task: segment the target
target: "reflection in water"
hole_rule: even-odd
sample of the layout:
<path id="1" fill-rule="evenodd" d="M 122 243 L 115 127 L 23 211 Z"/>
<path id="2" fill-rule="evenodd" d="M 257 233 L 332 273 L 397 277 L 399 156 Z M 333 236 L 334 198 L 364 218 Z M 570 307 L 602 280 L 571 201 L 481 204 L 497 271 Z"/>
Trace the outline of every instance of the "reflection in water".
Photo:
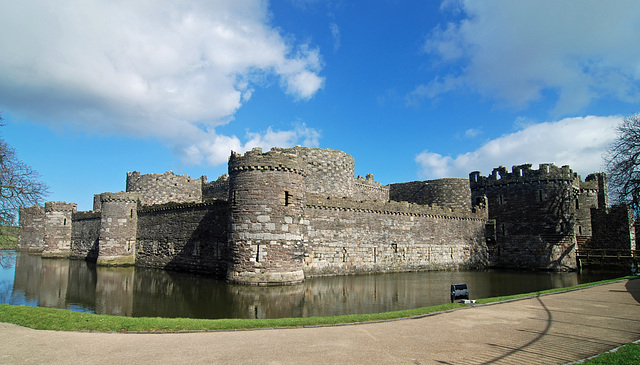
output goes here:
<path id="1" fill-rule="evenodd" d="M 391 311 L 448 303 L 450 284 L 464 283 L 468 285 L 471 299 L 500 296 L 575 285 L 580 283 L 622 276 L 624 272 L 595 273 L 594 274 L 484 271 L 480 272 L 460 271 L 420 272 L 311 278 L 299 285 L 271 287 L 256 287 L 233 285 L 205 276 L 152 269 L 125 267 L 99 267 L 83 261 L 60 259 L 43 259 L 37 256 L 5 251 L 0 253 L 4 259 L 15 260 L 15 268 L 0 269 L 0 303 L 35 305 L 126 316 L 213 318 L 266 318 L 322 316 Z"/>

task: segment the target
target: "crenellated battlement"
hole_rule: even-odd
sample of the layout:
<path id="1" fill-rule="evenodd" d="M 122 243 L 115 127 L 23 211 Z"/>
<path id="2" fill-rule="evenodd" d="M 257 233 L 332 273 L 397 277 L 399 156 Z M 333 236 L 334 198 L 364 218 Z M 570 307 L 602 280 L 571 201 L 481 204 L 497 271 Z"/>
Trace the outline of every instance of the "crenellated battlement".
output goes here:
<path id="1" fill-rule="evenodd" d="M 243 155 L 235 152 L 230 154 L 228 170 L 230 175 L 234 172 L 248 170 L 248 171 L 257 170 L 262 171 L 262 170 L 291 172 L 305 176 L 301 161 L 297 155 L 283 151 L 273 150 L 263 153 L 261 148 L 254 148 Z"/>
<path id="2" fill-rule="evenodd" d="M 558 168 L 555 164 L 539 164 L 539 168 L 536 170 L 531 169 L 532 164 L 525 164 L 513 166 L 511 172 L 508 172 L 507 168 L 503 166 L 493 169 L 492 173 L 486 177 L 481 175 L 480 171 L 474 171 L 469 174 L 469 180 L 472 188 L 485 187 L 500 185 L 504 185 L 516 183 L 534 183 L 556 181 L 564 181 L 574 183 L 579 185 L 580 177 L 569 168 L 568 164 Z"/>
<path id="3" fill-rule="evenodd" d="M 77 204 L 75 203 L 69 203 L 57 201 L 55 202 L 46 202 L 45 204 L 44 211 L 47 212 L 58 212 L 71 213 L 75 213 L 77 208 Z"/>
<path id="4" fill-rule="evenodd" d="M 462 219 L 483 220 L 487 220 L 487 213 L 486 208 L 480 207 L 472 212 L 470 209 L 458 208 L 454 208 L 432 204 L 433 205 L 425 205 L 407 202 L 408 201 L 359 201 L 347 198 L 334 198 L 319 194 L 308 194 L 305 198 L 305 203 L 308 208 L 324 209 L 333 209 L 347 211 L 356 211 L 380 214 L 395 215 L 417 216 L 448 219 Z"/>
<path id="5" fill-rule="evenodd" d="M 100 200 L 102 203 L 109 202 L 137 203 L 139 202 L 140 198 L 140 194 L 136 193 L 126 192 L 117 192 L 113 193 L 111 192 L 108 192 L 100 194 Z"/>

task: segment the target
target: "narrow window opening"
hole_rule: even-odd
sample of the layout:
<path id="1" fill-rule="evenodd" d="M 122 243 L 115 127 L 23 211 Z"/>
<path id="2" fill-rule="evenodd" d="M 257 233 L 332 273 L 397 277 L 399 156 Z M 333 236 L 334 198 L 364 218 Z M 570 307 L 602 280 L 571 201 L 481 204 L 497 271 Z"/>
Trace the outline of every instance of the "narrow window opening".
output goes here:
<path id="1" fill-rule="evenodd" d="M 578 226 L 579 235 L 582 235 L 582 227 L 580 226 Z"/>
<path id="2" fill-rule="evenodd" d="M 237 191 L 233 190 L 235 191 L 232 191 L 232 204 L 236 204 L 237 203 L 236 198 L 237 200 Z"/>
<path id="3" fill-rule="evenodd" d="M 63 222 L 63 226 L 64 224 L 66 227 L 67 221 L 66 217 Z"/>
<path id="4" fill-rule="evenodd" d="M 575 202 L 575 209 L 578 209 L 576 210 L 580 209 L 579 199 L 576 199 Z"/>
<path id="5" fill-rule="evenodd" d="M 343 253 L 342 262 L 346 262 L 347 260 L 347 251 L 346 247 L 343 247 L 342 249 Z"/>
<path id="6" fill-rule="evenodd" d="M 292 197 L 288 191 L 283 192 L 285 193 L 285 201 L 284 205 L 286 206 L 289 206 L 291 202 L 290 199 Z"/>
<path id="7" fill-rule="evenodd" d="M 398 252 L 398 247 L 396 243 L 395 243 L 391 245 L 394 252 L 396 255 Z"/>
<path id="8" fill-rule="evenodd" d="M 133 212 L 134 214 L 133 209 L 131 209 L 130 214 L 130 218 L 133 218 Z"/>
<path id="9" fill-rule="evenodd" d="M 258 245 L 260 244 L 256 245 L 256 262 L 260 262 L 260 245 Z"/>

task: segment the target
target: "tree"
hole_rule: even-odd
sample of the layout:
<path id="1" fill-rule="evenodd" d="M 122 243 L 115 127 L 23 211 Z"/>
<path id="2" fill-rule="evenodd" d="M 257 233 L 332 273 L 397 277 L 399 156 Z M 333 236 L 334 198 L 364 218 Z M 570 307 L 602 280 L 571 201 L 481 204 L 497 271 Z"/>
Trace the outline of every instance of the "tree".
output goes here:
<path id="1" fill-rule="evenodd" d="M 23 207 L 41 204 L 48 192 L 48 186 L 41 182 L 39 174 L 30 167 L 18 159 L 14 149 L 0 137 L 0 225 L 11 225 L 15 223 L 19 207 Z M 0 127 L 4 125 L 2 116 L 0 113 Z"/>
<path id="2" fill-rule="evenodd" d="M 609 189 L 614 200 L 618 203 L 625 203 L 630 204 L 637 217 L 640 212 L 640 114 L 634 114 L 623 119 L 616 129 L 618 135 L 616 139 L 609 147 L 605 156 L 608 177 Z"/>

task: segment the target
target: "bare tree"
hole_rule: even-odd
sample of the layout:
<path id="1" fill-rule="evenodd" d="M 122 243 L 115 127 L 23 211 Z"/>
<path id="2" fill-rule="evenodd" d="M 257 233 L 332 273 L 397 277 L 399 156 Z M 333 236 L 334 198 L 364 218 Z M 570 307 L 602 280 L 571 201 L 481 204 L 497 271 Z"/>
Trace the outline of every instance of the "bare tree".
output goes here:
<path id="1" fill-rule="evenodd" d="M 609 188 L 613 198 L 617 203 L 626 203 L 630 204 L 637 217 L 640 212 L 640 114 L 634 114 L 623 119 L 616 129 L 618 134 L 617 138 L 609 147 L 605 157 L 607 169 Z"/>
<path id="2" fill-rule="evenodd" d="M 14 149 L 0 137 L 0 225 L 10 225 L 16 222 L 18 208 L 41 204 L 45 196 L 49 194 L 47 185 L 41 182 L 39 174 L 30 167 L 18 159 Z M 0 115 L 0 126 L 4 125 L 1 113 Z"/>

